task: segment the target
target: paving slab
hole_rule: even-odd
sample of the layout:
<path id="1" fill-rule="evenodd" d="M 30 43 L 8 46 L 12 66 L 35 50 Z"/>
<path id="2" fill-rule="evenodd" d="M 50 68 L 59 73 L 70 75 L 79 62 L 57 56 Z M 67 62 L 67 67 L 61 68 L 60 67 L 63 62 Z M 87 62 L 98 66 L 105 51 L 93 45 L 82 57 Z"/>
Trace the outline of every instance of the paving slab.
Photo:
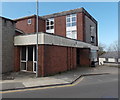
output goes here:
<path id="1" fill-rule="evenodd" d="M 11 82 L 7 83 L 3 83 L 2 86 L 2 90 L 12 89 L 23 88 L 25 87 L 22 82 Z"/>

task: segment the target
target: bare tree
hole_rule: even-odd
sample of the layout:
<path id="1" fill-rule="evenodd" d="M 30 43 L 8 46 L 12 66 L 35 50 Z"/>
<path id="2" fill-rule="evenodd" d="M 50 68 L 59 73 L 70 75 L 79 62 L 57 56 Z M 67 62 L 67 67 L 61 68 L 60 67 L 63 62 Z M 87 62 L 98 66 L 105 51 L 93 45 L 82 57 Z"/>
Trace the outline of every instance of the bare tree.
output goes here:
<path id="1" fill-rule="evenodd" d="M 117 40 L 112 43 L 110 45 L 107 50 L 108 52 L 111 51 L 120 51 L 120 42 L 119 44 Z"/>
<path id="2" fill-rule="evenodd" d="M 99 43 L 98 48 L 99 48 L 98 52 L 98 56 L 100 56 L 105 53 L 105 51 L 106 45 L 102 43 Z"/>

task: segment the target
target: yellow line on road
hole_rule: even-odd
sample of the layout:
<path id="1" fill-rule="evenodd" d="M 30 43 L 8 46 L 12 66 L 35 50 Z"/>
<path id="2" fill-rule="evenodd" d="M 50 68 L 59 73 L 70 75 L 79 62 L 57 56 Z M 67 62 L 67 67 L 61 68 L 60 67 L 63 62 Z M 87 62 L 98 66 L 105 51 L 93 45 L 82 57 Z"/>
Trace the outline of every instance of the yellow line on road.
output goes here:
<path id="1" fill-rule="evenodd" d="M 36 88 L 26 89 L 16 90 L 4 91 L 0 92 L 1 93 L 3 94 L 8 93 L 18 92 L 27 91 L 32 90 L 30 91 L 34 90 L 38 90 L 49 89 L 54 88 L 67 87 L 71 87 L 76 85 L 80 83 L 80 81 L 81 81 L 85 78 L 83 77 L 82 77 L 74 83 L 73 84 L 65 85 L 58 86 L 44 87 Z"/>

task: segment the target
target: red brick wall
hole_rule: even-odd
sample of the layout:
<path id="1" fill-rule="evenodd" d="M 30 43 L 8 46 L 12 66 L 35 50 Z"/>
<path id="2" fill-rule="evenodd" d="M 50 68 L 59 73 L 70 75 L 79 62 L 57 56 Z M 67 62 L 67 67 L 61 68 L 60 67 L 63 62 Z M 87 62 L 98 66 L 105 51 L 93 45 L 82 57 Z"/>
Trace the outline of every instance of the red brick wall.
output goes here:
<path id="1" fill-rule="evenodd" d="M 39 48 L 39 76 L 45 76 L 50 75 L 61 72 L 72 69 L 76 68 L 76 50 L 75 48 L 71 48 L 56 46 L 44 45 L 40 45 Z"/>
<path id="2" fill-rule="evenodd" d="M 16 72 L 20 71 L 20 47 L 14 47 L 14 71 Z"/>
<path id="3" fill-rule="evenodd" d="M 55 26 L 54 24 L 55 28 L 54 26 L 55 32 L 55 34 L 60 35 L 66 37 L 66 16 L 59 16 L 61 17 L 57 17 L 53 20 L 55 20 Z"/>
<path id="4" fill-rule="evenodd" d="M 91 64 L 90 59 L 90 49 L 79 49 L 80 51 L 80 66 L 90 66 L 90 62 Z"/>
<path id="5" fill-rule="evenodd" d="M 38 76 L 44 76 L 45 72 L 44 74 L 44 67 L 45 69 L 44 63 L 45 65 L 44 60 L 44 56 L 45 58 L 44 53 L 45 55 L 44 45 L 39 45 L 38 50 Z"/>
<path id="6" fill-rule="evenodd" d="M 19 32 L 15 32 L 15 35 L 21 35 L 23 34 Z"/>
<path id="7" fill-rule="evenodd" d="M 36 16 L 34 16 L 32 17 L 23 19 L 17 20 L 16 27 L 17 28 L 21 30 L 25 33 L 32 33 L 36 32 Z M 45 20 L 43 20 L 39 18 L 39 32 L 45 32 Z M 31 19 L 31 21 L 33 23 L 29 24 L 27 23 L 28 19 Z"/>
<path id="8" fill-rule="evenodd" d="M 70 70 L 76 68 L 76 48 L 73 48 L 67 47 L 67 69 Z"/>
<path id="9" fill-rule="evenodd" d="M 67 52 L 66 54 L 67 50 L 65 47 L 51 46 L 46 45 L 45 48 L 45 73 L 46 75 L 53 74 L 64 71 L 68 70 L 67 69 L 67 58 L 66 60 L 67 56 Z"/>
<path id="10" fill-rule="evenodd" d="M 77 39 L 83 41 L 85 41 L 85 37 L 84 34 L 85 36 L 84 29 L 84 13 L 77 13 Z"/>
<path id="11" fill-rule="evenodd" d="M 39 25 L 38 23 L 39 27 L 38 26 L 39 30 L 37 31 L 42 32 L 46 32 L 46 21 L 41 19 L 39 19 Z"/>
<path id="12" fill-rule="evenodd" d="M 25 33 L 34 33 L 35 31 L 35 18 L 33 17 L 31 18 L 29 18 L 18 20 L 16 24 L 16 28 L 20 29 L 21 30 Z M 28 19 L 31 19 L 31 21 L 33 23 L 29 24 L 27 23 Z"/>

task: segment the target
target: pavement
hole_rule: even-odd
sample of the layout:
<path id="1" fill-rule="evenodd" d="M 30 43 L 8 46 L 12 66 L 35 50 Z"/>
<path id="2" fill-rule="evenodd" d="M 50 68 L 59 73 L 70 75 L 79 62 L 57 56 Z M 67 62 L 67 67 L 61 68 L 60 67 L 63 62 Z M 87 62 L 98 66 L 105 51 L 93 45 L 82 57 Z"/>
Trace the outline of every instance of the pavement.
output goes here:
<path id="1" fill-rule="evenodd" d="M 90 75 L 103 74 L 111 73 L 114 74 L 118 73 L 118 68 L 112 67 L 102 66 L 98 66 L 96 67 L 78 67 L 77 69 L 69 71 L 64 72 L 60 74 L 57 74 L 53 76 L 46 77 L 42 77 L 36 78 L 35 74 L 33 73 L 22 72 L 18 72 L 10 73 L 3 75 L 2 80 L 0 77 L 1 81 L 0 79 L 0 85 L 1 83 L 2 87 L 0 90 L 6 91 L 4 90 L 20 89 L 35 87 L 39 87 L 52 86 L 57 85 L 70 84 L 82 76 Z"/>

